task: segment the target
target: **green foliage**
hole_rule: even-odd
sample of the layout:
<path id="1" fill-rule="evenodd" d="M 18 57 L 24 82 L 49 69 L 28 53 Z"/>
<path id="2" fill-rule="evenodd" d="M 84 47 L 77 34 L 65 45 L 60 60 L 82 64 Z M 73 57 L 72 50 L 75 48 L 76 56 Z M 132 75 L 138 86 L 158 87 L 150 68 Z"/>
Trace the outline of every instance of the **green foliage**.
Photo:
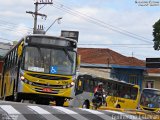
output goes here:
<path id="1" fill-rule="evenodd" d="M 160 18 L 153 26 L 153 34 L 154 40 L 153 38 L 154 44 L 154 46 L 153 46 L 155 50 L 160 50 Z"/>
<path id="2" fill-rule="evenodd" d="M 19 41 L 13 41 L 13 45 L 16 45 L 18 42 Z"/>

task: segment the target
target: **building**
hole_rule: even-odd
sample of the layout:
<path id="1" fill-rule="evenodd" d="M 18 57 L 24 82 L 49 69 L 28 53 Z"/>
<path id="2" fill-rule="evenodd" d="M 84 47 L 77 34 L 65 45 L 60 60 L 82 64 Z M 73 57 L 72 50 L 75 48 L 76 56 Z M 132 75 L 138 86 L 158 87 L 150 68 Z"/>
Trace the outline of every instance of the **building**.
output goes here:
<path id="1" fill-rule="evenodd" d="M 80 72 L 83 73 L 87 73 L 102 77 L 107 78 L 113 78 L 124 81 L 129 83 L 138 84 L 142 89 L 142 85 L 144 78 L 144 71 L 146 70 L 145 65 L 145 63 L 141 60 L 136 59 L 138 58 L 131 57 L 127 57 L 118 53 L 114 51 L 109 49 L 97 48 L 78 48 L 78 52 L 80 56 L 81 54 L 81 65 Z"/>
<path id="2" fill-rule="evenodd" d="M 144 88 L 151 88 L 160 89 L 160 69 L 147 69 L 144 75 L 143 89 Z"/>
<path id="3" fill-rule="evenodd" d="M 0 42 L 0 58 L 4 57 L 7 52 L 12 48 L 12 45 L 10 43 L 6 43 Z"/>

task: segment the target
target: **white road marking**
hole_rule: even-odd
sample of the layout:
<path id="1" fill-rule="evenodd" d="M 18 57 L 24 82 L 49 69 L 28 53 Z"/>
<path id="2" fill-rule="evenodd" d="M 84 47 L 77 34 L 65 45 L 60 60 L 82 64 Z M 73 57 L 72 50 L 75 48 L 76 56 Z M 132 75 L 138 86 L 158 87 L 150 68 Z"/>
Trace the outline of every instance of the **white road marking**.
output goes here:
<path id="1" fill-rule="evenodd" d="M 89 113 L 96 114 L 104 114 L 104 113 L 94 110 L 86 109 L 82 108 L 78 108 L 84 111 L 91 112 Z"/>
<path id="2" fill-rule="evenodd" d="M 14 108 L 10 105 L 0 105 L 0 109 L 1 108 L 6 112 L 9 114 L 17 114 L 17 115 L 22 113 L 19 112 Z"/>
<path id="3" fill-rule="evenodd" d="M 108 112 L 115 113 L 115 114 L 119 114 L 116 116 L 116 115 L 114 115 L 113 117 L 117 118 L 116 117 L 123 117 L 123 116 L 127 118 L 132 119 L 132 120 L 141 120 L 140 118 L 137 117 L 132 115 L 130 115 L 122 112 L 119 112 L 120 111 L 104 110 Z M 119 115 L 119 116 L 118 116 Z"/>
<path id="4" fill-rule="evenodd" d="M 76 112 L 63 107 L 56 106 L 52 106 L 52 108 L 56 109 L 65 113 L 78 120 L 89 120 L 78 113 Z"/>
<path id="5" fill-rule="evenodd" d="M 33 110 L 37 113 L 43 116 L 44 117 L 48 120 L 60 120 L 60 119 L 53 115 L 49 112 L 42 108 L 38 106 L 28 106 L 29 108 Z"/>
<path id="6" fill-rule="evenodd" d="M 86 109 L 82 108 L 78 108 L 84 111 L 86 111 L 96 115 L 105 120 L 112 120 L 112 117 L 109 116 L 104 114 L 104 113 L 94 110 Z"/>
<path id="7" fill-rule="evenodd" d="M 9 116 L 11 118 L 14 120 L 26 120 L 26 118 L 18 111 L 13 107 L 10 105 L 0 105 L 0 108 L 4 110 Z"/>
<path id="8" fill-rule="evenodd" d="M 51 106 L 54 108 L 64 112 L 67 114 L 79 114 L 75 112 L 66 108 L 57 106 Z"/>
<path id="9" fill-rule="evenodd" d="M 43 109 L 38 106 L 28 106 L 29 108 L 35 111 L 39 114 L 51 114 L 51 113 Z"/>

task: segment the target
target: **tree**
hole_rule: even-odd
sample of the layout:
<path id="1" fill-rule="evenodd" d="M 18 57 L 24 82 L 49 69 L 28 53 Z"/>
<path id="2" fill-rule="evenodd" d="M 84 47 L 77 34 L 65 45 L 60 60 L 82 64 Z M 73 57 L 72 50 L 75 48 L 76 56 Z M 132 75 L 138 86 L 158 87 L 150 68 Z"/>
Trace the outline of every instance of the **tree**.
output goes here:
<path id="1" fill-rule="evenodd" d="M 154 46 L 153 46 L 155 50 L 160 50 L 160 18 L 153 26 L 153 34 L 154 40 L 153 38 L 154 44 Z"/>
<path id="2" fill-rule="evenodd" d="M 13 41 L 12 45 L 13 43 L 14 47 L 18 42 L 19 41 Z"/>

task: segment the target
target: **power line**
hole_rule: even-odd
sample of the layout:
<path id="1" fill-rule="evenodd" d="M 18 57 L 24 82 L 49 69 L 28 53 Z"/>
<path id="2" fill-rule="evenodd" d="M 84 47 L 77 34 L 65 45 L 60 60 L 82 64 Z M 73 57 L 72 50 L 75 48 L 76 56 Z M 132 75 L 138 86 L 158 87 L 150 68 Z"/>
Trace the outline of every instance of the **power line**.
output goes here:
<path id="1" fill-rule="evenodd" d="M 76 11 L 70 8 L 65 6 L 66 5 L 60 4 L 60 6 L 54 3 L 54 7 L 66 12 L 72 15 L 79 17 L 81 17 L 91 23 L 93 23 L 100 26 L 104 28 L 106 28 L 119 33 L 127 36 L 130 37 L 140 40 L 144 42 L 151 43 L 150 41 L 147 41 L 147 39 L 143 37 L 132 33 L 125 30 L 119 29 L 118 31 L 117 28 L 111 25 L 107 24 L 106 23 L 102 21 L 89 16 L 85 14 L 80 13 L 82 12 Z"/>
<path id="2" fill-rule="evenodd" d="M 8 26 L 9 25 L 17 27 L 20 25 L 7 21 L 3 20 L 5 19 L 0 18 L 0 20 L 4 26 L 3 22 L 4 24 L 5 22 L 5 26 L 7 22 Z M 30 27 L 26 27 L 26 29 L 33 29 Z"/>
<path id="3" fill-rule="evenodd" d="M 14 42 L 12 41 L 14 40 L 10 40 L 5 38 L 0 37 L 1 40 L 10 41 Z"/>
<path id="4" fill-rule="evenodd" d="M 137 45 L 135 46 L 139 45 L 137 46 L 144 46 L 142 45 L 149 46 L 152 44 L 95 44 L 97 43 L 93 44 L 88 43 L 90 44 L 83 43 L 85 44 L 81 43 L 77 44 L 80 45 L 103 45 L 101 46 L 106 45 L 116 45 L 114 46 L 119 45 L 131 45 L 132 46 Z"/>
<path id="5" fill-rule="evenodd" d="M 67 7 L 67 6 L 60 3 L 60 2 L 54 1 L 56 2 L 62 6 L 72 11 L 78 12 L 77 13 L 85 16 L 92 19 L 104 24 L 109 26 L 120 30 L 128 33 L 136 36 L 141 37 L 141 38 L 151 40 L 149 39 L 144 37 L 130 32 L 128 31 L 117 27 L 106 23 L 103 21 L 90 16 L 86 14 L 80 12 L 76 10 L 71 9 L 73 8 Z"/>

